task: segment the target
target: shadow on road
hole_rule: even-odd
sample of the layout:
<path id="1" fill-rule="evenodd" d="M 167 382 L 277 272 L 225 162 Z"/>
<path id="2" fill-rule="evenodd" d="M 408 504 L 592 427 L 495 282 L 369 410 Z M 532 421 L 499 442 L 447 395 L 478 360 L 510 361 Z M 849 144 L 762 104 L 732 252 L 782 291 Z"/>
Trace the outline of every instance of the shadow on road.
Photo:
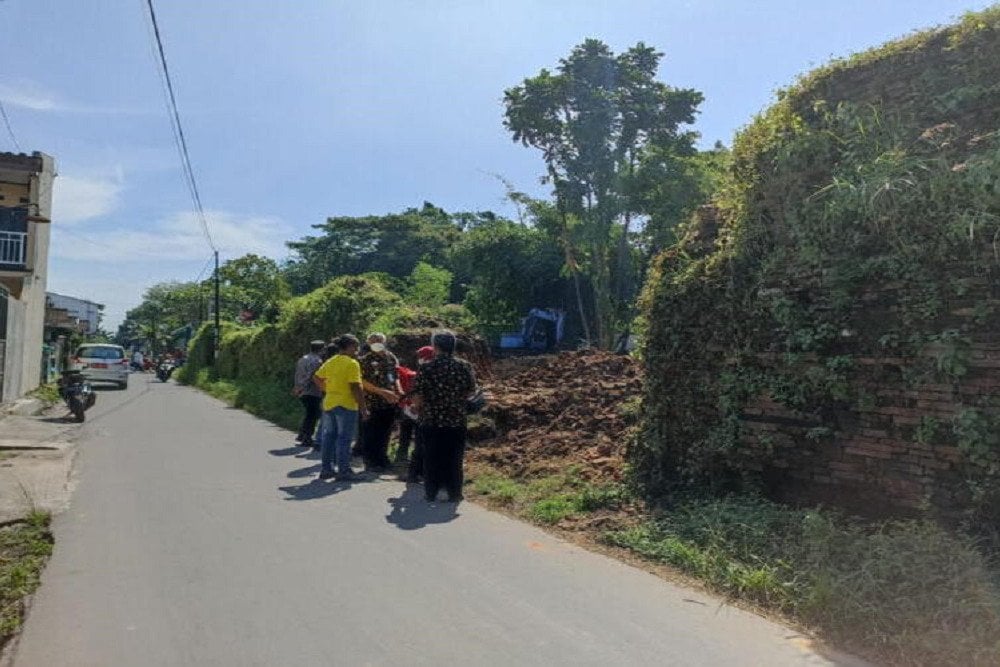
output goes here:
<path id="1" fill-rule="evenodd" d="M 305 484 L 297 486 L 281 486 L 277 488 L 289 495 L 285 500 L 312 500 L 324 498 L 349 489 L 354 485 L 360 483 L 369 483 L 377 480 L 358 475 L 357 480 L 351 481 L 322 480 L 315 478 Z M 302 477 L 309 473 L 303 473 Z"/>
<path id="2" fill-rule="evenodd" d="M 294 500 L 299 501 L 319 499 L 330 496 L 350 488 L 351 482 L 329 482 L 317 479 L 314 479 L 305 484 L 297 486 L 282 486 L 278 488 L 288 494 L 287 500 Z"/>
<path id="3" fill-rule="evenodd" d="M 459 516 L 456 503 L 430 503 L 425 500 L 423 486 L 415 484 L 407 484 L 405 491 L 397 498 L 391 498 L 386 501 L 392 506 L 392 510 L 386 517 L 387 521 L 402 530 L 414 530 L 422 528 L 430 524 L 438 524 L 450 522 Z"/>
<path id="4" fill-rule="evenodd" d="M 287 475 L 290 478 L 296 478 L 311 477 L 317 475 L 321 469 L 321 464 L 315 464 L 309 466 L 290 471 Z"/>
<path id="5" fill-rule="evenodd" d="M 286 448 L 278 449 L 272 449 L 267 452 L 270 454 L 276 456 L 289 456 L 294 455 L 302 451 L 302 448 L 298 446 L 291 446 Z"/>
<path id="6" fill-rule="evenodd" d="M 40 418 L 37 420 L 46 423 L 51 423 L 62 424 L 71 423 L 75 422 L 75 418 L 71 414 L 66 416 L 56 417 L 50 417 Z"/>

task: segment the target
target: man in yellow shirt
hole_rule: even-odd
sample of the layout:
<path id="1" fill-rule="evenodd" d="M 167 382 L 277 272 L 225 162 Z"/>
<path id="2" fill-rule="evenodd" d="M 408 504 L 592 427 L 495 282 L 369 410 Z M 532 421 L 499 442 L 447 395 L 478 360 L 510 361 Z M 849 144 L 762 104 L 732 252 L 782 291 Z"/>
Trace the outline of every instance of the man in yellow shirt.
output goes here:
<path id="1" fill-rule="evenodd" d="M 359 417 L 366 420 L 368 414 L 363 390 L 360 365 L 356 358 L 360 347 L 358 339 L 352 335 L 346 334 L 334 340 L 338 353 L 326 361 L 316 372 L 314 377 L 317 384 L 324 393 L 323 406 L 323 436 L 321 444 L 321 466 L 320 479 L 336 478 L 339 482 L 357 479 L 351 467 L 351 443 L 357 431 Z"/>

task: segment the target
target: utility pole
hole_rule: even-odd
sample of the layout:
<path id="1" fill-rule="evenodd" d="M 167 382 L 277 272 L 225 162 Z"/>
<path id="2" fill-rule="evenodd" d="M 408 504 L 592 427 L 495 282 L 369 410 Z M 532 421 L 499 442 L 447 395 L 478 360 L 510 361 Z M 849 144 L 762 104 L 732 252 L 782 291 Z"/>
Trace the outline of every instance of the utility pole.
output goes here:
<path id="1" fill-rule="evenodd" d="M 213 361 L 217 360 L 221 342 L 220 305 L 220 284 L 219 261 L 219 255 L 218 250 L 214 250 L 214 257 L 215 264 L 214 279 L 214 352 Z"/>

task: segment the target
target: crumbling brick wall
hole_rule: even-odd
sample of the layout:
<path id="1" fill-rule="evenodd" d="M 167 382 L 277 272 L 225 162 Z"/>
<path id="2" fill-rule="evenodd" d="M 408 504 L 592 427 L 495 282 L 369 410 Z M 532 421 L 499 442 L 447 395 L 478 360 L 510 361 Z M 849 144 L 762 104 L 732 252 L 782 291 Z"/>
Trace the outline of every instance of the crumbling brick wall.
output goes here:
<path id="1" fill-rule="evenodd" d="M 753 488 L 784 501 L 833 504 L 862 514 L 935 514 L 1000 518 L 1000 262 L 995 240 L 1000 238 L 1000 85 L 1000 10 L 989 10 L 948 29 L 919 35 L 809 74 L 736 139 L 732 176 L 717 207 L 704 207 L 682 233 L 683 241 L 654 261 L 643 299 L 648 326 L 643 430 L 629 453 L 640 481 L 654 496 L 687 484 L 726 490 Z"/>

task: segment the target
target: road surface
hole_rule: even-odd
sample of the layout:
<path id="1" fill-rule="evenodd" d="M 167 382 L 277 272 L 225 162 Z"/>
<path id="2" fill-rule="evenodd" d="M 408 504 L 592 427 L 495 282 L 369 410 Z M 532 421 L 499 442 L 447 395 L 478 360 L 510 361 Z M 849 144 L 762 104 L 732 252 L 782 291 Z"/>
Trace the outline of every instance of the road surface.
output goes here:
<path id="1" fill-rule="evenodd" d="M 470 504 L 426 506 L 418 488 L 383 479 L 349 485 L 315 481 L 318 461 L 291 447 L 292 435 L 194 390 L 136 374 L 127 392 L 103 391 L 80 435 L 76 490 L 69 509 L 54 521 L 56 546 L 15 655 L 17 667 L 252 665 L 603 665 L 821 665 L 830 661 L 811 651 L 798 633 L 615 561 L 562 542 L 537 529 Z"/>

